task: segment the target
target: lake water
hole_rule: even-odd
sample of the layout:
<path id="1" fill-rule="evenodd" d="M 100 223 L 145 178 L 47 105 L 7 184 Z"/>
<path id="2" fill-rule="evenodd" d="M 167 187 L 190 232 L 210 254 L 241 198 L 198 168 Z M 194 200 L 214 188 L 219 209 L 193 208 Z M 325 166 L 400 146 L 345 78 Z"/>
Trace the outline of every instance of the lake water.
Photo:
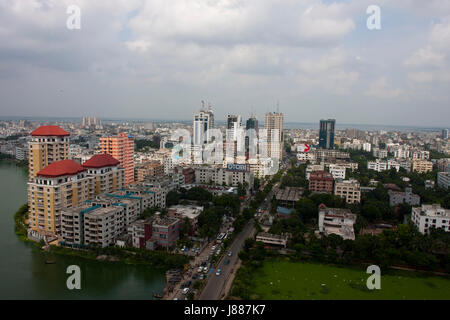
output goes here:
<path id="1" fill-rule="evenodd" d="M 0 162 L 0 299 L 153 299 L 153 292 L 162 293 L 165 284 L 164 273 L 146 266 L 136 266 L 117 263 L 97 262 L 76 257 L 47 254 L 29 244 L 24 243 L 17 238 L 14 232 L 14 214 L 20 206 L 27 202 L 27 193 L 26 188 L 27 174 L 23 169 L 12 163 Z M 67 277 L 66 270 L 69 265 L 78 265 L 81 270 L 81 290 L 69 290 L 66 286 Z M 54 260 L 56 264 L 44 264 L 47 259 Z"/>

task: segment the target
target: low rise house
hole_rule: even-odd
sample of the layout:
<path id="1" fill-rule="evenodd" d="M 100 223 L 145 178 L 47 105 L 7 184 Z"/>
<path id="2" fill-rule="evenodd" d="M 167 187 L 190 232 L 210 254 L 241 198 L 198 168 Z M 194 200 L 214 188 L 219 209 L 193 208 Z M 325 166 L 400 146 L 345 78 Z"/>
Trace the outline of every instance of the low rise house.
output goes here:
<path id="1" fill-rule="evenodd" d="M 355 240 L 355 235 L 353 226 L 356 221 L 356 215 L 352 213 L 349 209 L 333 208 L 329 208 L 322 204 L 319 207 L 319 232 L 325 235 L 335 234 L 341 236 L 345 240 Z"/>
<path id="2" fill-rule="evenodd" d="M 179 239 L 179 232 L 180 220 L 176 218 L 170 217 L 158 217 L 153 221 L 152 228 L 152 238 L 158 246 L 165 248 L 167 250 L 175 245 L 176 241 Z"/>
<path id="3" fill-rule="evenodd" d="M 412 188 L 405 188 L 405 192 L 401 192 L 390 190 L 388 190 L 389 200 L 391 206 L 394 206 L 405 203 L 410 205 L 412 206 L 416 206 L 420 205 L 420 196 L 413 193 L 412 192 Z"/>
<path id="4" fill-rule="evenodd" d="M 153 219 L 149 218 L 145 220 L 139 220 L 132 223 L 127 229 L 128 233 L 131 235 L 132 243 L 132 247 L 144 249 L 147 248 L 147 243 L 152 237 L 152 220 Z"/>
<path id="5" fill-rule="evenodd" d="M 281 246 L 285 248 L 286 248 L 288 239 L 288 235 L 280 235 L 272 234 L 264 232 L 259 232 L 256 237 L 256 241 L 262 242 L 265 244 L 275 246 Z"/>
<path id="6" fill-rule="evenodd" d="M 412 163 L 412 170 L 413 172 L 424 173 L 431 172 L 433 169 L 433 164 L 431 161 L 423 160 L 413 160 Z"/>
<path id="7" fill-rule="evenodd" d="M 367 163 L 367 167 L 369 170 L 373 170 L 379 172 L 385 171 L 394 168 L 398 171 L 400 170 L 400 164 L 397 162 L 389 159 L 385 161 L 382 161 L 378 159 L 375 160 L 377 161 L 370 161 Z"/>
<path id="8" fill-rule="evenodd" d="M 355 203 L 359 203 L 361 200 L 361 195 L 360 184 L 357 180 L 351 179 L 349 180 L 340 180 L 336 181 L 334 189 L 334 194 L 343 198 L 347 200 L 345 201 L 350 204 Z"/>
<path id="9" fill-rule="evenodd" d="M 450 230 L 450 210 L 442 208 L 439 204 L 434 204 L 432 205 L 423 205 L 420 207 L 413 207 L 412 209 L 411 220 L 413 224 L 417 226 L 418 230 L 423 234 L 428 234 L 431 228 L 441 228 L 448 233 Z"/>
<path id="10" fill-rule="evenodd" d="M 346 168 L 342 166 L 338 165 L 331 164 L 330 166 L 329 164 L 329 173 L 331 173 L 334 179 L 345 179 L 346 175 Z"/>
<path id="11" fill-rule="evenodd" d="M 302 188 L 291 187 L 287 187 L 284 189 L 279 189 L 277 193 L 276 194 L 276 201 L 277 199 L 279 205 L 281 206 L 288 207 L 293 207 L 295 204 L 300 198 L 303 192 Z"/>
<path id="12" fill-rule="evenodd" d="M 334 181 L 333 176 L 329 173 L 325 171 L 318 171 L 316 172 L 312 172 L 309 178 L 309 189 L 311 192 L 328 193 L 332 193 L 333 191 L 333 185 Z"/>

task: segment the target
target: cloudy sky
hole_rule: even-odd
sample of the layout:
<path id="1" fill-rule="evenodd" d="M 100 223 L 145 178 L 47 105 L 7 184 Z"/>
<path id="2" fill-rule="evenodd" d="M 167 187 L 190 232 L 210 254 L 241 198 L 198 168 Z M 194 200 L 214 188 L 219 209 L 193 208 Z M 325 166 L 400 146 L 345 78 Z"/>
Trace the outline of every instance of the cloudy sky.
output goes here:
<path id="1" fill-rule="evenodd" d="M 276 110 L 277 101 L 288 122 L 315 122 L 322 118 L 335 118 L 341 123 L 400 125 L 450 126 L 450 0 L 163 0 L 1 0 L 0 8 L 0 116 L 34 116 L 77 117 L 90 115 L 111 118 L 191 119 L 203 99 L 211 102 L 217 118 L 224 119 L 228 113 L 239 113 L 246 119 L 253 111 L 261 120 L 265 112 Z M 367 30 L 368 5 L 378 5 L 381 9 L 381 30 Z M 81 30 L 69 30 L 66 26 L 69 5 L 77 5 L 81 11 Z"/>

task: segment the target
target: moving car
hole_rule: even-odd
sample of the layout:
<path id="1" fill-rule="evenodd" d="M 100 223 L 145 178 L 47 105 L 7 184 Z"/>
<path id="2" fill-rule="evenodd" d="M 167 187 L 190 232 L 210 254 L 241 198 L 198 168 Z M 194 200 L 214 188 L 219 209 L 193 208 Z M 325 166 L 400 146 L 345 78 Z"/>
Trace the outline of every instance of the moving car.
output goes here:
<path id="1" fill-rule="evenodd" d="M 228 254 L 229 257 L 233 256 L 232 255 L 232 251 L 229 251 Z"/>
<path id="2" fill-rule="evenodd" d="M 221 269 L 217 269 L 216 274 L 218 276 L 220 276 L 221 272 Z"/>

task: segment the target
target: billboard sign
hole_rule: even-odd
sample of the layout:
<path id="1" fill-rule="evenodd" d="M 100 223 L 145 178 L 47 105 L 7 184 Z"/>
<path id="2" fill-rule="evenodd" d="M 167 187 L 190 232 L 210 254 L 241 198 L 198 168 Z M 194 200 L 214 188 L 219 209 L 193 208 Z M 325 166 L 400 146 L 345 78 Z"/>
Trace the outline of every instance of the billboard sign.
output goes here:
<path id="1" fill-rule="evenodd" d="M 250 171 L 249 170 L 249 166 L 246 164 L 240 164 L 228 163 L 227 166 L 227 171 L 244 172 Z"/>
<path id="2" fill-rule="evenodd" d="M 310 147 L 308 144 L 303 144 L 298 146 L 297 147 L 297 152 L 305 152 L 305 153 L 310 151 L 311 148 Z"/>

